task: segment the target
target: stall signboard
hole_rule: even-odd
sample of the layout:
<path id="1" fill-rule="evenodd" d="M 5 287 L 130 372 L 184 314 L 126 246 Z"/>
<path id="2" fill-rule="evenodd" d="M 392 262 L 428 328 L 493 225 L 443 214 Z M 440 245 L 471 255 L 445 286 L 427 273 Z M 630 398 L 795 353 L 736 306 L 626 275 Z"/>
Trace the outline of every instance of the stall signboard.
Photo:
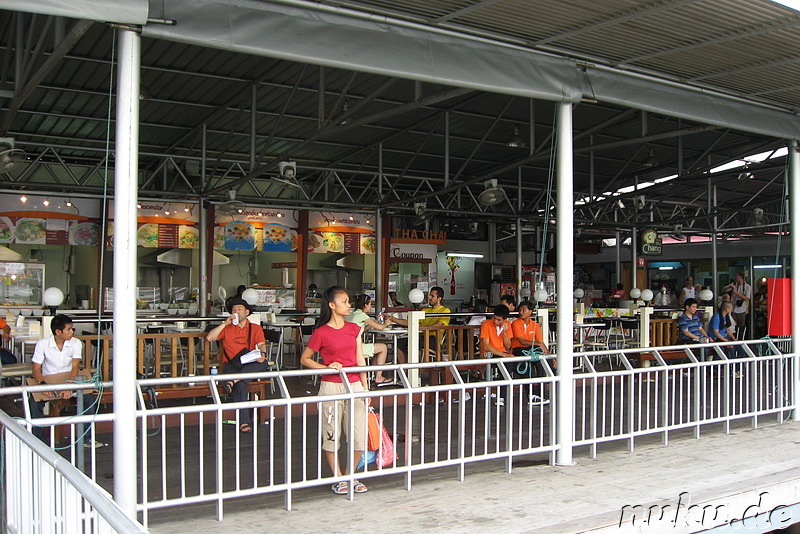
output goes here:
<path id="1" fill-rule="evenodd" d="M 100 238 L 100 200 L 86 199 L 51 198 L 46 196 L 26 195 L 19 196 L 3 195 L 0 199 L 0 244 L 67 245 L 78 245 L 97 246 Z"/>
<path id="2" fill-rule="evenodd" d="M 376 245 L 374 220 L 368 215 L 361 213 L 317 212 L 309 212 L 309 221 L 308 253 L 317 253 L 370 254 L 375 254 Z"/>
<path id="3" fill-rule="evenodd" d="M 233 250 L 291 252 L 297 250 L 297 231 L 298 219 L 296 210 L 286 210 L 266 208 L 245 207 L 241 212 L 234 215 L 228 215 L 217 213 L 214 237 L 214 248 L 222 250 Z"/>
<path id="4" fill-rule="evenodd" d="M 192 203 L 143 200 L 137 206 L 137 245 L 144 248 L 181 248 L 188 249 L 199 248 L 199 229 L 197 225 L 199 221 L 198 206 Z M 107 245 L 113 247 L 114 223 L 110 222 L 107 229 Z M 113 203 L 111 204 L 109 215 L 110 219 L 114 219 Z"/>

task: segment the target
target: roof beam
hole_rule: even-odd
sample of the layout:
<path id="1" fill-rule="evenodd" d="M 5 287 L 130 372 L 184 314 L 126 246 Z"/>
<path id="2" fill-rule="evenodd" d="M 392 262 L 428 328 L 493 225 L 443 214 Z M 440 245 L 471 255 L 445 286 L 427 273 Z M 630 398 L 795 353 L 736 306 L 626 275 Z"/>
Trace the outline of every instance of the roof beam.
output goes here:
<path id="1" fill-rule="evenodd" d="M 314 134 L 264 165 L 260 165 L 246 176 L 238 179 L 227 185 L 229 187 L 244 182 L 269 170 L 285 155 L 310 145 L 319 139 L 332 135 L 339 135 L 344 132 L 370 123 L 379 121 L 436 103 L 454 98 L 470 93 L 472 89 L 450 89 L 427 97 L 423 99 L 398 106 L 392 109 L 377 113 L 363 118 L 350 121 L 345 125 L 331 124 L 319 130 Z M 208 190 L 207 195 L 216 193 L 226 188 L 224 185 Z"/>
<path id="2" fill-rule="evenodd" d="M 22 105 L 37 87 L 60 62 L 64 57 L 77 43 L 89 29 L 93 25 L 93 21 L 81 20 L 74 24 L 70 31 L 62 42 L 54 49 L 52 53 L 41 67 L 33 74 L 25 85 L 10 104 L 9 110 L 6 114 L 0 127 L 0 131 L 7 132 L 10 127 L 12 122 Z"/>

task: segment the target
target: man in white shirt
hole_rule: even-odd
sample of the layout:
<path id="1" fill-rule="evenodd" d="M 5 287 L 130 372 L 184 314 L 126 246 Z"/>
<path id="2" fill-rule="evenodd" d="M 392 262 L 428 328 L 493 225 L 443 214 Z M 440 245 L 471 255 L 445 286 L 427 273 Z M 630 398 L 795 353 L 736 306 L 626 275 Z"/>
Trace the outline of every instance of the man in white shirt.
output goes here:
<path id="1" fill-rule="evenodd" d="M 52 335 L 37 342 L 32 359 L 32 373 L 36 382 L 40 384 L 54 383 L 44 378 L 53 375 L 63 374 L 64 378 L 61 382 L 74 381 L 78 375 L 80 363 L 82 359 L 82 342 L 74 337 L 74 330 L 71 318 L 63 314 L 58 314 L 53 317 L 51 324 Z M 29 405 L 32 418 L 43 418 L 46 401 L 35 401 L 32 395 L 29 399 Z M 46 392 L 45 395 L 53 399 L 68 399 L 72 393 L 71 389 L 59 392 Z M 34 427 L 33 434 L 45 441 L 45 432 L 43 427 Z M 92 405 L 94 400 L 93 395 L 85 394 L 86 406 Z M 83 444 L 88 447 L 92 446 L 87 433 Z M 105 445 L 96 441 L 95 448 Z"/>
<path id="2" fill-rule="evenodd" d="M 731 300 L 733 304 L 733 309 L 731 315 L 736 324 L 736 335 L 738 339 L 746 339 L 747 314 L 749 313 L 749 307 L 752 297 L 752 288 L 750 284 L 746 283 L 742 272 L 736 272 L 734 276 L 734 282 L 724 289 L 731 292 Z"/>

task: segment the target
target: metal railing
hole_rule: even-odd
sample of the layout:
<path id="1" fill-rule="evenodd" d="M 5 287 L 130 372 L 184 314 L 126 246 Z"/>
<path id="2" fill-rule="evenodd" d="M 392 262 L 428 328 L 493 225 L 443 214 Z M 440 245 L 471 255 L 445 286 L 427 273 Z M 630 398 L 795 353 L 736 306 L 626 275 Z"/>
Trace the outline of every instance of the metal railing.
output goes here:
<path id="1" fill-rule="evenodd" d="M 139 523 L 126 516 L 107 492 L 93 482 L 67 460 L 33 436 L 21 424 L 4 413 L 0 411 L 0 423 L 2 427 L 3 445 L 5 532 L 30 534 L 64 532 L 144 534 L 149 531 Z"/>
<path id="2" fill-rule="evenodd" d="M 692 429 L 696 438 L 705 424 L 722 423 L 725 432 L 729 433 L 731 422 L 740 419 L 750 419 L 752 426 L 756 428 L 760 416 L 774 414 L 781 423 L 795 407 L 792 403 L 792 379 L 795 355 L 782 352 L 777 346 L 786 342 L 764 339 L 728 344 L 688 345 L 643 349 L 611 350 L 588 352 L 579 355 L 587 372 L 574 375 L 573 384 L 576 403 L 574 445 L 590 445 L 592 457 L 596 455 L 598 444 L 606 441 L 627 440 L 632 451 L 636 437 L 660 433 L 664 444 L 668 443 L 670 430 Z M 595 362 L 602 358 L 619 361 L 620 369 L 599 372 L 595 370 Z M 635 368 L 631 361 L 644 352 L 655 358 L 655 366 Z M 668 351 L 673 358 L 676 351 L 683 351 L 685 358 L 669 364 L 663 355 Z M 729 358 L 725 346 L 739 353 L 740 358 Z"/>
<path id="3" fill-rule="evenodd" d="M 411 489 L 413 473 L 434 468 L 454 468 L 454 476 L 462 480 L 470 463 L 498 459 L 503 470 L 510 471 L 515 458 L 537 454 L 553 463 L 560 445 L 555 434 L 560 381 L 545 361 L 534 362 L 541 377 L 513 378 L 506 365 L 530 363 L 529 358 L 512 358 L 451 361 L 381 366 L 383 373 L 396 373 L 399 387 L 331 396 L 293 395 L 289 385 L 338 372 L 333 370 L 274 371 L 238 376 L 274 380 L 278 397 L 225 404 L 215 385 L 238 375 L 204 376 L 138 380 L 139 469 L 141 482 L 138 508 L 146 525 L 153 510 L 199 503 L 216 502 L 217 518 L 222 520 L 225 502 L 234 498 L 282 492 L 286 509 L 292 509 L 293 491 L 357 478 L 368 483 L 373 477 L 402 474 L 406 489 Z M 787 340 L 759 340 L 735 343 L 746 357 L 729 360 L 721 345 L 614 350 L 574 353 L 584 372 L 574 374 L 570 386 L 575 400 L 573 446 L 589 446 L 594 456 L 602 443 L 625 439 L 632 450 L 637 437 L 660 434 L 665 444 L 672 432 L 691 428 L 697 437 L 702 429 L 727 432 L 735 420 L 749 420 L 754 427 L 762 417 L 773 417 L 781 423 L 793 408 L 792 376 L 795 363 Z M 352 468 L 353 444 L 344 439 L 336 461 L 344 473 L 340 478 L 330 474 L 320 439 L 324 402 L 342 401 L 334 410 L 347 410 L 343 421 L 348 433 L 367 422 L 354 419 L 352 406 L 367 399 L 380 416 L 396 448 L 397 457 L 384 468 L 369 464 L 362 470 Z M 191 384 L 208 384 L 208 395 L 192 405 L 158 406 L 151 402 L 160 388 L 182 388 Z M 71 425 L 89 421 L 93 432 L 114 414 L 92 416 L 47 418 L 35 422 L 41 425 Z M 239 432 L 240 411 L 244 407 L 258 415 L 251 435 Z M 433 385 L 412 388 L 411 375 L 429 372 Z M 674 358 L 676 349 L 685 352 L 685 361 L 663 358 L 668 350 Z M 654 358 L 653 366 L 636 368 L 632 361 Z M 483 381 L 469 382 L 471 373 L 483 371 Z M 719 359 L 699 362 L 700 350 Z M 26 387 L 22 395 L 55 386 Z M 609 360 L 610 370 L 598 370 L 598 362 Z M 532 393 L 549 401 L 530 403 Z M 19 394 L 23 388 L 6 388 L 6 392 Z M 93 461 L 88 474 L 96 478 Z M 74 442 L 77 434 L 73 429 L 69 434 Z M 379 367 L 364 367 L 368 373 Z"/>

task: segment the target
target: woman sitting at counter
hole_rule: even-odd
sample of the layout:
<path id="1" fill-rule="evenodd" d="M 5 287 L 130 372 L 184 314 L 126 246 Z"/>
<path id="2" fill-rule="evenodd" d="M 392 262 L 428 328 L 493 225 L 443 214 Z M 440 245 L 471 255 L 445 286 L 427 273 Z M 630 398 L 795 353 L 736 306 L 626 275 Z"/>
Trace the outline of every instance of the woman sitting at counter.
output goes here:
<path id="1" fill-rule="evenodd" d="M 362 294 L 357 297 L 354 303 L 354 309 L 350 314 L 345 317 L 345 321 L 357 324 L 361 329 L 362 334 L 366 329 L 370 329 L 382 330 L 390 326 L 392 321 L 391 317 L 386 317 L 385 322 L 378 322 L 371 318 L 368 314 L 372 312 L 373 306 L 370 295 Z M 363 354 L 366 359 L 374 356 L 374 365 L 382 365 L 386 362 L 388 351 L 387 345 L 383 343 L 364 343 L 362 346 Z M 382 371 L 377 371 L 375 375 L 375 384 L 378 386 L 393 384 L 394 380 L 390 378 L 384 378 Z"/>

